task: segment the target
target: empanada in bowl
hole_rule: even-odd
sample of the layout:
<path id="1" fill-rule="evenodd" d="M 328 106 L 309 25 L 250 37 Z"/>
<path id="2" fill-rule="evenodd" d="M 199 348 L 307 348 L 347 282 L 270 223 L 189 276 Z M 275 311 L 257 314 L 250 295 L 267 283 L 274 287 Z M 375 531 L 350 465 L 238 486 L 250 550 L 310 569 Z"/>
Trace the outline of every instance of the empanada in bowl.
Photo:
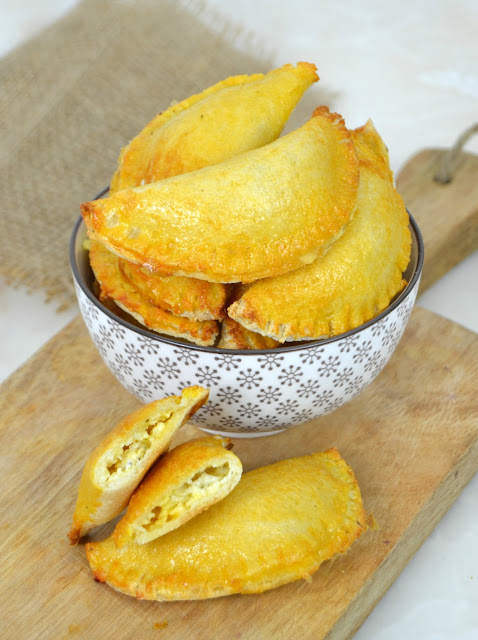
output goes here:
<path id="1" fill-rule="evenodd" d="M 387 307 L 393 298 L 406 284 L 402 276 L 410 260 L 411 236 L 408 226 L 408 215 L 402 200 L 393 183 L 393 176 L 388 164 L 388 154 L 381 138 L 370 121 L 364 126 L 351 133 L 360 163 L 360 182 L 355 214 L 344 230 L 343 235 L 334 242 L 326 253 L 311 264 L 283 276 L 263 280 L 250 285 L 240 298 L 229 307 L 228 314 L 246 328 L 282 342 L 325 338 L 337 335 L 362 325 Z"/>
<path id="2" fill-rule="evenodd" d="M 172 449 L 159 459 L 133 494 L 125 514 L 116 527 L 113 534 L 116 544 L 120 547 L 130 543 L 144 544 L 175 529 L 226 496 L 239 482 L 242 472 L 242 465 L 238 457 L 229 450 L 232 446 L 231 439 L 219 436 L 207 436 L 186 442 Z"/>
<path id="3" fill-rule="evenodd" d="M 146 544 L 141 545 L 133 543 L 121 548 L 117 547 L 113 536 L 101 542 L 91 542 L 86 545 L 87 557 L 95 578 L 126 594 L 150 600 L 187 600 L 209 598 L 238 593 L 259 593 L 292 581 L 310 577 L 324 561 L 348 550 L 350 546 L 366 529 L 366 516 L 358 484 L 351 469 L 334 448 L 324 452 L 281 461 L 246 473 L 229 495 L 179 528 Z"/>
<path id="4" fill-rule="evenodd" d="M 264 147 L 244 153 L 222 163 L 132 189 L 126 189 L 106 198 L 82 204 L 81 209 L 90 237 L 100 241 L 121 257 L 167 275 L 185 275 L 216 282 L 250 282 L 257 279 L 282 274 L 311 262 L 335 240 L 355 210 L 359 177 L 355 148 L 342 118 L 325 107 L 318 107 L 308 123 Z"/>
<path id="5" fill-rule="evenodd" d="M 231 318 L 227 316 L 220 322 L 220 336 L 217 347 L 224 349 L 256 350 L 261 349 L 272 349 L 281 345 L 278 341 L 247 329 Z"/>
<path id="6" fill-rule="evenodd" d="M 124 418 L 100 443 L 89 457 L 83 470 L 71 530 L 68 536 L 72 545 L 76 543 L 93 528 L 109 521 L 121 513 L 128 503 L 134 491 L 149 469 L 163 452 L 167 450 L 176 432 L 208 399 L 208 391 L 201 386 L 186 387 L 180 396 L 173 396 L 152 402 Z"/>
<path id="7" fill-rule="evenodd" d="M 291 113 L 308 87 L 318 80 L 315 64 L 300 62 L 295 66 L 287 64 L 266 74 L 244 75 L 230 77 L 197 94 L 171 106 L 165 111 L 159 114 L 121 151 L 118 168 L 111 182 L 111 193 L 127 188 L 145 184 L 221 162 L 241 153 L 266 145 L 279 136 Z"/>
<path id="8" fill-rule="evenodd" d="M 155 117 L 121 152 L 118 167 L 111 182 L 110 194 L 122 189 L 134 187 L 215 164 L 239 154 L 272 142 L 279 136 L 290 114 L 308 87 L 318 79 L 315 64 L 300 62 L 295 66 L 288 64 L 267 74 L 234 76 L 220 82 L 200 93 L 173 105 Z M 222 284 L 178 276 L 165 276 L 122 259 L 119 264 L 121 271 L 137 291 L 150 303 L 174 314 L 196 321 L 217 320 L 225 316 L 225 288 Z M 168 331 L 166 326 L 163 331 L 173 336 L 178 335 Z"/>
<path id="9" fill-rule="evenodd" d="M 159 307 L 175 315 L 185 317 L 198 322 L 209 320 L 221 320 L 225 315 L 225 308 L 227 293 L 227 285 L 181 276 L 164 276 L 133 263 L 119 259 L 118 264 L 121 274 L 144 299 L 151 304 Z"/>
<path id="10" fill-rule="evenodd" d="M 203 346 L 209 346 L 214 344 L 219 332 L 218 323 L 212 320 L 198 321 L 185 317 L 180 317 L 153 304 L 145 297 L 125 278 L 119 265 L 119 258 L 100 243 L 91 239 L 89 251 L 90 264 L 101 290 L 100 298 L 105 301 L 111 300 L 123 310 L 127 312 L 139 323 L 156 332 L 182 338 Z M 191 292 L 191 287 L 186 283 L 186 290 Z"/>

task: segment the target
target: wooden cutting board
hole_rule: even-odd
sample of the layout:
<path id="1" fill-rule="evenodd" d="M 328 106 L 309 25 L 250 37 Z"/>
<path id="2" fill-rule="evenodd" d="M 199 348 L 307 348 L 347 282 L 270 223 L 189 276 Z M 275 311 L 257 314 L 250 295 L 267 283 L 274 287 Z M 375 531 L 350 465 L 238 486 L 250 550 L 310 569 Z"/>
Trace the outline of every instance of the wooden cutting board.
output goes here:
<path id="1" fill-rule="evenodd" d="M 235 449 L 246 470 L 284 458 L 337 446 L 357 475 L 367 509 L 372 512 L 381 528 L 366 532 L 349 553 L 323 565 L 310 583 L 303 580 L 257 596 L 233 596 L 206 601 L 163 603 L 137 601 L 93 581 L 82 544 L 72 548 L 66 541 L 82 466 L 101 436 L 139 403 L 121 387 L 101 361 L 78 317 L 5 382 L 0 391 L 0 448 L 2 460 L 2 491 L 0 495 L 0 518 L 3 526 L 0 540 L 1 570 L 0 631 L 1 639 L 86 638 L 197 640 L 242 640 L 350 638 L 478 468 L 478 335 L 418 307 L 394 356 L 376 380 L 363 394 L 332 414 L 289 431 L 263 439 L 236 440 Z M 181 430 L 181 441 L 201 433 L 189 424 Z M 418 223 L 427 227 L 430 210 L 425 208 L 423 220 L 416 211 Z M 95 533 L 96 538 L 104 537 L 109 530 L 107 525 Z M 444 225 L 453 244 L 453 225 Z M 426 268 L 433 270 L 436 266 L 432 260 Z"/>

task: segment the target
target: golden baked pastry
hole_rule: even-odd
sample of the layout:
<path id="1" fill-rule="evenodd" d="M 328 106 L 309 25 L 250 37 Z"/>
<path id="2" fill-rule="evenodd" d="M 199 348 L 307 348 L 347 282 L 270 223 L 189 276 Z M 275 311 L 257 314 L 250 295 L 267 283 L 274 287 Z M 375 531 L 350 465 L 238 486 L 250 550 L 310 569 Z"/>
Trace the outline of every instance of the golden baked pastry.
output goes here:
<path id="1" fill-rule="evenodd" d="M 81 478 L 71 531 L 68 536 L 72 544 L 76 544 L 79 539 L 95 527 L 108 521 L 115 517 L 126 507 L 132 494 L 148 470 L 161 454 L 168 448 L 175 433 L 208 399 L 208 391 L 201 387 L 195 386 L 183 389 L 181 396 L 173 396 L 150 403 L 124 418 L 99 444 L 86 462 Z"/>
<path id="2" fill-rule="evenodd" d="M 194 321 L 219 320 L 224 317 L 227 291 L 227 285 L 216 283 L 210 283 L 199 279 L 180 276 L 164 276 L 127 261 L 120 258 L 118 262 L 119 268 L 124 277 L 142 297 L 151 304 L 170 312 L 175 315 L 189 318 Z"/>
<path id="3" fill-rule="evenodd" d="M 231 318 L 227 316 L 221 322 L 220 338 L 217 344 L 218 348 L 229 349 L 253 350 L 262 349 L 273 349 L 281 344 L 277 341 L 264 335 L 250 331 Z"/>
<path id="4" fill-rule="evenodd" d="M 295 67 L 289 64 L 265 74 L 234 76 L 220 82 L 200 93 L 171 106 L 165 111 L 159 114 L 121 151 L 118 168 L 111 182 L 111 192 L 152 182 L 221 162 L 241 153 L 266 145 L 278 137 L 291 113 L 308 87 L 318 80 L 315 64 L 301 62 Z"/>
<path id="5" fill-rule="evenodd" d="M 103 246 L 101 243 L 91 240 L 89 254 L 90 264 L 101 289 L 101 299 L 111 299 L 122 309 L 130 314 L 140 323 L 154 331 L 176 337 L 185 338 L 197 344 L 205 346 L 213 345 L 219 332 L 217 321 L 197 321 L 184 317 L 177 316 L 172 313 L 152 304 L 137 291 L 128 280 L 124 278 L 118 264 L 119 258 Z"/>
<path id="6" fill-rule="evenodd" d="M 278 275 L 312 262 L 340 233 L 355 209 L 358 184 L 358 163 L 353 143 L 341 117 L 320 106 L 306 124 L 266 146 L 242 154 L 222 163 L 132 189 L 126 189 L 106 198 L 82 204 L 82 212 L 90 237 L 100 241 L 121 257 L 167 275 L 185 275 L 217 282 L 248 282 L 264 277 Z"/>
<path id="7" fill-rule="evenodd" d="M 110 193 L 194 170 L 220 162 L 240 153 L 268 144 L 278 137 L 291 112 L 307 88 L 318 79 L 315 65 L 301 62 L 295 67 L 289 64 L 263 75 L 235 76 L 218 83 L 202 92 L 174 105 L 154 118 L 121 152 L 118 168 L 111 182 Z M 224 315 L 225 290 L 223 285 L 179 276 L 164 276 L 122 260 L 119 266 L 129 281 L 150 303 L 174 314 L 198 321 L 221 319 Z"/>
<path id="8" fill-rule="evenodd" d="M 119 549 L 112 538 L 86 545 L 87 557 L 96 579 L 126 594 L 150 600 L 185 600 L 209 598 L 237 593 L 259 593 L 292 581 L 307 578 L 326 560 L 339 553 L 344 553 L 366 528 L 366 518 L 359 487 L 351 469 L 335 449 L 324 452 L 282 461 L 245 473 L 232 492 L 222 500 L 177 529 L 145 545 L 131 544 Z"/>
<path id="9" fill-rule="evenodd" d="M 229 450 L 232 446 L 231 439 L 218 436 L 209 436 L 186 442 L 174 448 L 158 460 L 132 496 L 125 515 L 118 523 L 113 534 L 117 546 L 123 546 L 132 542 L 144 544 L 175 529 L 223 498 L 236 486 L 242 476 L 242 465 L 238 457 Z"/>
<path id="10" fill-rule="evenodd" d="M 408 215 L 402 200 L 394 186 L 386 148 L 370 121 L 365 126 L 352 133 L 360 164 L 360 182 L 356 212 L 340 238 L 336 240 L 327 252 L 313 263 L 289 274 L 264 280 L 250 285 L 240 299 L 229 307 L 228 314 L 246 328 L 283 342 L 324 338 L 343 333 L 356 327 L 371 319 L 388 306 L 391 300 L 406 284 L 402 276 L 410 259 L 411 237 L 408 225 Z"/>

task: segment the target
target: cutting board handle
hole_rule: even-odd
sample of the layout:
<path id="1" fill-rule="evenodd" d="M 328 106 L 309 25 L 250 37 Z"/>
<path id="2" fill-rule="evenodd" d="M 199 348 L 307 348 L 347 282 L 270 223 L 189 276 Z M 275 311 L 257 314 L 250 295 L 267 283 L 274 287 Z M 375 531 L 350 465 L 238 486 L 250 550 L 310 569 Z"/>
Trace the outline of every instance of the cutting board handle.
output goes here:
<path id="1" fill-rule="evenodd" d="M 478 122 L 464 131 L 450 149 L 426 149 L 419 152 L 406 163 L 397 176 L 397 187 L 403 198 L 406 206 L 417 222 L 423 235 L 425 247 L 425 260 L 420 289 L 421 293 L 467 256 L 478 248 L 478 156 L 463 151 L 463 146 L 471 136 L 478 131 Z"/>
<path id="2" fill-rule="evenodd" d="M 449 184 L 453 179 L 457 171 L 461 153 L 465 144 L 474 134 L 478 132 L 478 123 L 475 123 L 464 131 L 458 138 L 454 145 L 443 155 L 441 164 L 438 169 L 434 177 L 434 180 L 442 184 Z"/>

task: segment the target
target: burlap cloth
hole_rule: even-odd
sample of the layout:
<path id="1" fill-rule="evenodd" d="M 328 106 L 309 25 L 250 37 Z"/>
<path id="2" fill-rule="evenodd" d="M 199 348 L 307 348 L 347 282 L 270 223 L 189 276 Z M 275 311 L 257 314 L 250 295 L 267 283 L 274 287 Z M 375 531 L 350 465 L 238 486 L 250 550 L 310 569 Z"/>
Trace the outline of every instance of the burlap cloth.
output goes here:
<path id="1" fill-rule="evenodd" d="M 172 0 L 139 0 L 129 3 L 110 0 L 84 0 L 77 8 L 38 36 L 0 61 L 0 272 L 12 285 L 24 285 L 31 290 L 42 290 L 61 307 L 73 302 L 73 291 L 68 260 L 68 244 L 73 224 L 79 214 L 79 203 L 90 199 L 110 182 L 120 149 L 158 112 L 168 106 L 172 99 L 182 99 L 232 74 L 266 71 L 272 66 L 267 56 L 250 42 L 249 47 L 237 47 L 238 38 L 243 40 L 245 35 L 212 17 L 207 6 L 199 2 L 179 3 Z"/>

